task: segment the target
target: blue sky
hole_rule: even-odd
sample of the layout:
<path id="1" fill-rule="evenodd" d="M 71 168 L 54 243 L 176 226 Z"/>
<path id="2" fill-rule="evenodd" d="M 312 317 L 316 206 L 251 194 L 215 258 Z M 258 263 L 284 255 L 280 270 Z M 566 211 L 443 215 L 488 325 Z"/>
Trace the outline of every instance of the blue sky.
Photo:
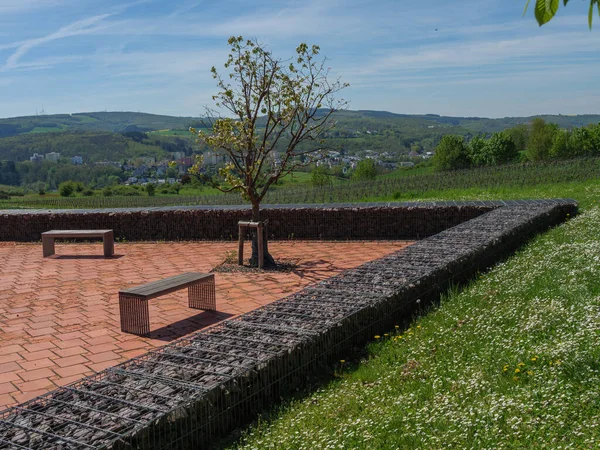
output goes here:
<path id="1" fill-rule="evenodd" d="M 532 6 L 526 17 L 522 17 L 525 0 L 379 0 L 356 0 L 252 1 L 144 0 L 128 2 L 109 0 L 0 0 L 0 117 L 31 115 L 44 108 L 47 114 L 92 111 L 137 111 L 180 116 L 199 116 L 217 89 L 210 75 L 211 66 L 221 67 L 227 56 L 226 39 L 232 35 L 257 38 L 282 59 L 292 55 L 298 42 L 317 43 L 328 59 L 334 75 L 351 84 L 342 94 L 350 103 L 350 109 L 385 110 L 400 113 L 434 113 L 446 115 L 501 117 L 553 113 L 571 114 L 600 113 L 600 17 L 591 33 L 587 26 L 588 0 L 575 0 L 560 10 L 554 20 L 540 29 L 534 20 Z"/>

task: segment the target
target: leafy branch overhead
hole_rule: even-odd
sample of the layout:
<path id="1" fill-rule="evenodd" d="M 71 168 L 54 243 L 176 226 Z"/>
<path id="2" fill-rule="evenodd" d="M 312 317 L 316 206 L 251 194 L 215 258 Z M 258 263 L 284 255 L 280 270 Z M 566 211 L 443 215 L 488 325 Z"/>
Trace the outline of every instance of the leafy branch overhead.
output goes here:
<path id="1" fill-rule="evenodd" d="M 559 7 L 560 0 L 536 0 L 535 9 L 535 16 L 538 23 L 541 26 L 550 21 L 555 15 Z M 600 15 L 600 0 L 590 0 L 590 3 L 588 15 L 588 23 L 591 30 L 594 12 L 594 7 L 596 6 L 598 10 L 598 14 Z M 526 13 L 531 0 L 527 0 L 525 8 Z M 570 0 L 563 0 L 563 4 L 565 7 Z"/>
<path id="2" fill-rule="evenodd" d="M 220 180 L 214 186 L 225 192 L 237 190 L 255 206 L 259 204 L 271 185 L 300 166 L 311 164 L 327 148 L 322 138 L 335 124 L 331 119 L 334 112 L 347 106 L 347 101 L 335 99 L 335 95 L 348 85 L 337 79 L 330 82 L 326 59 L 318 59 L 320 48 L 315 45 L 300 44 L 293 59 L 287 60 L 279 59 L 255 40 L 245 40 L 241 37 L 231 37 L 228 42 L 231 48 L 225 67 L 226 71 L 223 75 L 213 67 L 211 71 L 220 91 L 213 98 L 217 110 L 225 112 L 225 116 L 209 120 L 209 131 L 190 129 L 203 142 L 215 151 L 228 157 L 228 163 L 218 171 Z M 209 118 L 218 116 L 214 111 L 209 111 Z M 194 167 L 199 170 L 200 163 Z"/>

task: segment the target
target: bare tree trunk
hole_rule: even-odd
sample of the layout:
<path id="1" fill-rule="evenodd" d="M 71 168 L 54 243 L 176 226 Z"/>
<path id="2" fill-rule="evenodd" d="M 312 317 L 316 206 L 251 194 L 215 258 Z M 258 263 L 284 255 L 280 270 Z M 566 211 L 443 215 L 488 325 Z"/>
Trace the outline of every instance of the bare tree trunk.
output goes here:
<path id="1" fill-rule="evenodd" d="M 263 241 L 264 267 L 270 267 L 277 266 L 273 258 L 270 254 L 268 250 L 268 238 L 265 227 L 262 229 L 266 231 L 263 236 Z M 251 266 L 256 267 L 258 266 L 258 229 L 257 229 L 252 238 L 252 255 L 249 262 Z M 260 207 L 259 203 L 252 202 L 252 222 L 260 222 Z"/>

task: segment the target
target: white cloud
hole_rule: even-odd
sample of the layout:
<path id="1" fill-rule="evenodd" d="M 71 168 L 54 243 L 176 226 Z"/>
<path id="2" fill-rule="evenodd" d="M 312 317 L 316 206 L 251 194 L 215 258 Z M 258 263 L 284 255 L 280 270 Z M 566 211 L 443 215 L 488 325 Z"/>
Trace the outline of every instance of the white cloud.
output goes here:
<path id="1" fill-rule="evenodd" d="M 49 43 L 53 41 L 75 36 L 88 35 L 101 32 L 105 33 L 109 29 L 119 24 L 107 22 L 106 19 L 121 13 L 127 9 L 140 4 L 148 3 L 153 0 L 137 0 L 132 2 L 118 5 L 109 12 L 92 16 L 72 22 L 67 25 L 60 28 L 56 31 L 41 37 L 8 44 L 3 44 L 0 49 L 16 48 L 16 51 L 7 59 L 5 64 L 0 70 L 5 71 L 20 68 L 19 61 L 24 56 L 33 48 Z M 25 0 L 25 2 L 40 2 L 44 0 Z"/>
<path id="2" fill-rule="evenodd" d="M 191 81 L 198 78 L 210 78 L 210 68 L 219 62 L 226 61 L 226 50 L 209 49 L 198 51 L 168 51 L 160 52 L 144 51 L 121 53 L 111 53 L 97 54 L 92 57 L 95 63 L 102 65 L 107 72 L 116 77 L 126 77 L 130 76 L 139 79 L 159 77 L 166 82 L 173 82 L 187 76 Z"/>
<path id="3" fill-rule="evenodd" d="M 0 0 L 0 15 L 5 14 L 19 14 L 25 12 L 33 11 L 58 6 L 66 2 L 63 0 Z"/>
<path id="4" fill-rule="evenodd" d="M 575 52 L 586 53 L 590 59 L 595 57 L 600 39 L 576 32 L 559 34 L 552 36 L 521 37 L 512 39 L 480 41 L 476 40 L 463 42 L 421 46 L 416 48 L 407 48 L 392 50 L 389 54 L 377 57 L 369 61 L 364 61 L 350 69 L 352 76 L 361 77 L 372 77 L 380 74 L 399 73 L 408 70 L 418 70 L 443 69 L 461 67 L 472 67 L 476 69 L 486 65 L 503 65 L 514 66 L 525 65 L 534 67 L 542 62 L 560 64 L 565 56 L 571 57 Z"/>
<path id="5" fill-rule="evenodd" d="M 102 14 L 79 20 L 61 28 L 55 32 L 39 38 L 29 39 L 19 43 L 16 50 L 7 60 L 3 68 L 4 71 L 17 68 L 20 59 L 33 48 L 56 40 L 79 35 L 88 34 L 101 28 L 103 26 L 93 27 L 113 14 Z"/>

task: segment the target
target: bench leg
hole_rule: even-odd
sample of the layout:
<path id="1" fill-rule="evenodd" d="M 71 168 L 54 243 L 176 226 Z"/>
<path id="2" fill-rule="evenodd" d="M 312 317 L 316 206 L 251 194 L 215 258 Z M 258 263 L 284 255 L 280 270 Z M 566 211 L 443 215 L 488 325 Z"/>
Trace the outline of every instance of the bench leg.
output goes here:
<path id="1" fill-rule="evenodd" d="M 124 332 L 145 336 L 149 334 L 150 330 L 148 305 L 148 301 L 134 296 L 120 294 L 119 299 L 121 330 Z"/>
<path id="2" fill-rule="evenodd" d="M 106 257 L 113 256 L 114 254 L 114 233 L 115 232 L 111 231 L 108 233 L 106 233 L 103 237 L 104 256 Z"/>
<path id="3" fill-rule="evenodd" d="M 215 288 L 214 275 L 213 275 L 200 281 L 188 287 L 189 307 L 192 308 L 212 311 L 216 311 L 216 299 Z"/>
<path id="4" fill-rule="evenodd" d="M 46 236 L 42 236 L 43 257 L 51 256 L 51 255 L 55 254 L 55 247 L 54 238 L 52 237 Z"/>

